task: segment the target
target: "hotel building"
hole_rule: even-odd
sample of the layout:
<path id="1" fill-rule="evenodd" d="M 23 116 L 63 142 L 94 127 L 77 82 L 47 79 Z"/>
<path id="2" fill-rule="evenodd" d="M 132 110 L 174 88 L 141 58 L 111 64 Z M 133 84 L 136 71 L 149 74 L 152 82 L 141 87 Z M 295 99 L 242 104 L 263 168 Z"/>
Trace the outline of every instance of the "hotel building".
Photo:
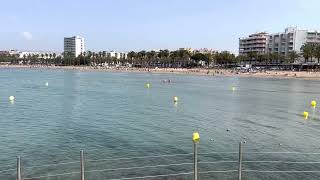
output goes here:
<path id="1" fill-rule="evenodd" d="M 264 32 L 259 32 L 261 33 L 257 33 L 249 35 L 249 37 L 239 39 L 239 54 L 242 55 L 248 55 L 248 54 L 253 52 L 259 54 L 265 54 L 267 50 L 268 36 L 268 34 Z"/>
<path id="2" fill-rule="evenodd" d="M 72 37 L 65 37 L 64 40 L 64 53 L 68 54 L 71 53 L 74 57 L 78 57 L 80 55 L 85 52 L 85 47 L 84 38 L 78 36 L 74 36 Z"/>

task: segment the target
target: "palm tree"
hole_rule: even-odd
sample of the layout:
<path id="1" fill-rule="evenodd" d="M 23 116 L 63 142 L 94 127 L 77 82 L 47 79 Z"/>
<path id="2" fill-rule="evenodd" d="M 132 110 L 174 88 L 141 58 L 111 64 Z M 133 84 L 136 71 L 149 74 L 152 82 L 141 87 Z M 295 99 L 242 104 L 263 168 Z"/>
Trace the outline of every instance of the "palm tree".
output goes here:
<path id="1" fill-rule="evenodd" d="M 154 56 L 156 56 L 156 52 L 154 51 L 149 51 L 145 53 L 147 54 L 146 55 L 150 66 L 150 63 L 153 63 L 154 62 L 156 57 Z"/>
<path id="2" fill-rule="evenodd" d="M 317 59 L 318 61 L 318 65 L 320 62 L 320 44 L 317 44 L 314 49 L 314 55 Z"/>
<path id="3" fill-rule="evenodd" d="M 34 54 L 32 57 L 31 61 L 30 61 L 32 64 L 37 61 L 37 60 L 39 56 L 39 54 Z"/>
<path id="4" fill-rule="evenodd" d="M 206 53 L 204 54 L 206 57 L 207 62 L 205 62 L 209 65 L 213 62 L 215 58 L 215 54 L 211 53 Z"/>
<path id="5" fill-rule="evenodd" d="M 170 54 L 169 50 L 165 49 L 166 50 L 160 50 L 159 54 L 158 55 L 159 58 L 161 59 L 168 58 Z"/>
<path id="6" fill-rule="evenodd" d="M 92 52 L 90 51 L 87 52 L 87 56 L 90 60 L 92 56 Z"/>
<path id="7" fill-rule="evenodd" d="M 303 45 L 302 45 L 301 49 L 303 57 L 304 57 L 306 63 L 307 61 L 308 63 L 308 61 L 310 57 L 312 62 L 312 58 L 314 50 L 314 46 L 312 44 L 308 43 L 307 43 Z"/>
<path id="8" fill-rule="evenodd" d="M 130 51 L 127 56 L 127 58 L 132 60 L 137 57 L 135 56 L 137 55 L 136 52 L 132 51 Z"/>
<path id="9" fill-rule="evenodd" d="M 259 54 L 261 53 L 257 54 L 257 58 L 256 56 L 258 62 L 261 63 L 265 61 L 266 59 L 266 58 L 265 54 Z"/>
<path id="10" fill-rule="evenodd" d="M 133 67 L 134 61 L 134 60 L 137 56 L 136 52 L 132 51 L 128 53 L 127 58 L 131 60 L 131 64 Z"/>
<path id="11" fill-rule="evenodd" d="M 179 50 L 177 51 L 179 60 L 178 64 L 179 62 L 178 66 L 184 65 L 184 66 L 188 63 L 189 63 L 191 55 L 189 51 L 185 50 Z"/>
<path id="12" fill-rule="evenodd" d="M 293 51 L 289 53 L 288 58 L 289 62 L 287 63 L 294 63 L 295 62 L 298 57 L 299 59 L 299 56 L 297 52 L 295 51 Z"/>
<path id="13" fill-rule="evenodd" d="M 52 53 L 49 53 L 48 56 L 49 58 L 48 62 L 51 66 L 52 62 Z"/>
<path id="14" fill-rule="evenodd" d="M 170 55 L 169 56 L 171 61 L 170 62 L 170 67 L 176 66 L 175 65 L 175 63 L 178 58 L 179 58 L 179 54 L 178 51 L 174 51 L 170 52 Z"/>
<path id="15" fill-rule="evenodd" d="M 274 62 L 278 63 L 279 61 L 279 53 L 275 52 L 273 53 L 271 53 L 271 60 L 274 64 Z"/>
<path id="16" fill-rule="evenodd" d="M 158 54 L 158 58 L 160 59 L 161 65 L 162 67 L 166 67 L 167 61 L 169 60 L 170 52 L 170 51 L 166 49 L 164 50 L 160 50 Z"/>
<path id="17" fill-rule="evenodd" d="M 279 54 L 278 59 L 279 57 L 279 62 L 277 63 L 282 64 L 284 62 L 285 62 L 286 59 L 284 54 Z"/>
<path id="18" fill-rule="evenodd" d="M 239 55 L 236 57 L 236 61 L 241 64 L 242 62 L 248 59 L 249 58 L 245 55 Z"/>
<path id="19" fill-rule="evenodd" d="M 249 52 L 248 55 L 249 63 L 251 64 L 253 60 L 257 60 L 257 53 L 255 52 Z"/>
<path id="20" fill-rule="evenodd" d="M 142 51 L 141 51 L 137 53 L 137 57 L 140 61 L 141 65 L 144 64 L 145 66 L 146 61 L 145 63 L 146 51 L 144 50 Z"/>

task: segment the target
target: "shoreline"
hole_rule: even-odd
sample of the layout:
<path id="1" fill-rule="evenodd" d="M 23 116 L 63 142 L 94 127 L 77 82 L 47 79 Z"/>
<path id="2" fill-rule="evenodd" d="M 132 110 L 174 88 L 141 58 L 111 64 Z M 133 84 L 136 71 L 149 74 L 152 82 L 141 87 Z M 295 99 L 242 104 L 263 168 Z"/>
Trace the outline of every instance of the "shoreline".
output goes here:
<path id="1" fill-rule="evenodd" d="M 102 67 L 80 66 L 54 66 L 32 65 L 0 65 L 0 69 L 6 69 L 10 68 L 21 69 L 42 69 L 65 70 L 75 70 L 87 72 L 129 72 L 127 73 L 133 72 L 140 73 L 138 72 L 145 73 L 172 74 L 193 75 L 208 76 L 215 77 L 213 76 L 224 77 L 246 77 L 267 78 L 292 79 L 320 80 L 320 72 L 294 71 L 288 71 L 270 70 L 252 73 L 246 72 L 245 73 L 239 72 L 229 69 L 212 69 L 194 68 L 190 69 L 180 68 L 138 68 L 114 67 L 108 68 Z"/>

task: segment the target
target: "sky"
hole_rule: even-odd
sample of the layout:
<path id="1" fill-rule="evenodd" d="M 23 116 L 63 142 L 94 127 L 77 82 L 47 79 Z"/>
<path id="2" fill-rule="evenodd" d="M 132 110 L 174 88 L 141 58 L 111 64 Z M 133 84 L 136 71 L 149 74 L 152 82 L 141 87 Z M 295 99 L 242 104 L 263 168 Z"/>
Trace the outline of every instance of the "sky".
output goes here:
<path id="1" fill-rule="evenodd" d="M 0 50 L 17 49 L 27 51 L 63 51 L 63 37 L 78 35 L 85 38 L 86 50 L 97 51 L 108 50 L 124 51 L 137 50 L 177 49 L 181 47 L 202 48 L 211 48 L 217 50 L 227 50 L 237 54 L 238 48 L 238 39 L 253 33 L 262 31 L 271 32 L 282 32 L 286 27 L 295 26 L 304 29 L 320 29 L 320 12 L 318 8 L 320 4 L 320 0 L 189 0 L 9 0 L 0 0 L 1 5 L 0 18 Z"/>

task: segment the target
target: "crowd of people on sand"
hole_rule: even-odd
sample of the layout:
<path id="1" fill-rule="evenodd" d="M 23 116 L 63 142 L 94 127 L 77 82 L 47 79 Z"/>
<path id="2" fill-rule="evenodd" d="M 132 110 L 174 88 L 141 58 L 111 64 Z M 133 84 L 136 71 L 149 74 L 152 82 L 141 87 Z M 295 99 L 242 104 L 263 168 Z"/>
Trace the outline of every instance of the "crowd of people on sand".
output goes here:
<path id="1" fill-rule="evenodd" d="M 0 65 L 0 68 L 21 68 L 44 69 L 58 69 L 62 70 L 67 69 L 67 70 L 90 71 L 99 71 L 122 72 L 135 72 L 158 73 L 162 73 L 185 74 L 195 75 L 216 76 L 233 76 L 252 77 L 256 77 L 289 78 L 295 78 L 316 79 L 320 79 L 320 71 L 295 71 L 273 70 L 265 70 L 265 69 L 245 71 L 234 69 L 214 68 L 216 69 L 198 68 L 190 68 L 192 69 L 184 68 L 145 68 L 117 66 L 106 67 L 96 66 L 57 66 L 51 65 L 53 66 L 43 65 Z M 165 83 L 171 83 L 171 81 L 165 80 Z"/>

